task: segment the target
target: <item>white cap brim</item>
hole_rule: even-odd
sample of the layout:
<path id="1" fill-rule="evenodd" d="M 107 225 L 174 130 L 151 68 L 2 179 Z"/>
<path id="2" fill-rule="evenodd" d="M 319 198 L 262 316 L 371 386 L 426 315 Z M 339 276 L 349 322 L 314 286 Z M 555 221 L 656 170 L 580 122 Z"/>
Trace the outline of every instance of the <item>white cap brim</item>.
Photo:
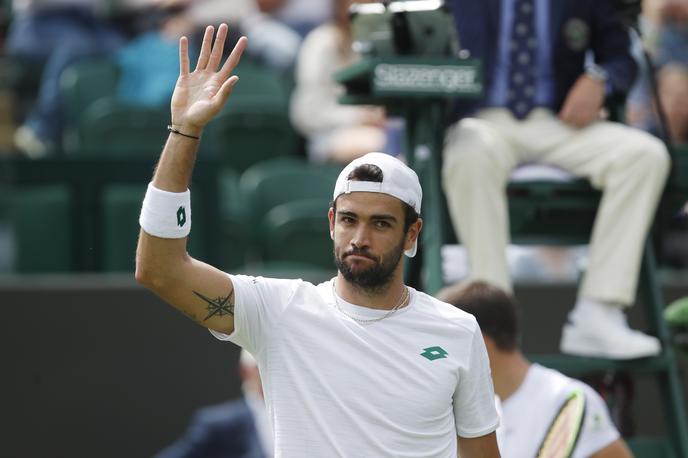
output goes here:
<path id="1" fill-rule="evenodd" d="M 404 253 L 407 257 L 412 258 L 416 255 L 417 251 L 418 239 L 415 241 L 412 248 L 404 251 Z"/>

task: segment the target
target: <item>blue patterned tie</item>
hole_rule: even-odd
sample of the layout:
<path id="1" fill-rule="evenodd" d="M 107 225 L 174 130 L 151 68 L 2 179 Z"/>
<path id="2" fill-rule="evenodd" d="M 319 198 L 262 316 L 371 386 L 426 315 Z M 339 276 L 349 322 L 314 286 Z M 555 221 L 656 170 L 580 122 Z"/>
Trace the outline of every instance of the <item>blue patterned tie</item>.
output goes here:
<path id="1" fill-rule="evenodd" d="M 518 120 L 524 119 L 533 108 L 535 103 L 536 53 L 537 42 L 534 17 L 534 0 L 514 0 L 514 11 L 509 55 L 510 59 L 507 106 Z"/>

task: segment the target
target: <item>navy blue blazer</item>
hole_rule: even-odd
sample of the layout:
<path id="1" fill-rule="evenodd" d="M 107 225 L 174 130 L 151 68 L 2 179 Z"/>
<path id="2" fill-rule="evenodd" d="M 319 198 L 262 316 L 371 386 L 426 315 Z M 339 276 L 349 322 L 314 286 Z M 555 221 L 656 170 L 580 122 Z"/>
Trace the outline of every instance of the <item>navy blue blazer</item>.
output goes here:
<path id="1" fill-rule="evenodd" d="M 241 399 L 200 409 L 194 416 L 185 434 L 174 443 L 156 455 L 156 458 L 266 458 L 260 443 L 253 416 L 245 400 Z"/>
<path id="2" fill-rule="evenodd" d="M 589 49 L 593 52 L 597 63 L 608 72 L 611 91 L 608 96 L 622 96 L 629 91 L 637 75 L 637 65 L 630 52 L 630 40 L 628 31 L 616 9 L 614 0 L 550 0 L 552 55 L 555 84 L 555 109 L 559 110 L 573 84 L 585 70 L 585 54 Z M 484 88 L 490 87 L 498 46 L 500 27 L 500 0 L 445 0 L 453 13 L 461 47 L 468 50 L 471 56 L 483 60 Z M 480 108 L 484 100 L 478 99 L 473 101 L 463 100 L 458 104 L 453 121 Z"/>

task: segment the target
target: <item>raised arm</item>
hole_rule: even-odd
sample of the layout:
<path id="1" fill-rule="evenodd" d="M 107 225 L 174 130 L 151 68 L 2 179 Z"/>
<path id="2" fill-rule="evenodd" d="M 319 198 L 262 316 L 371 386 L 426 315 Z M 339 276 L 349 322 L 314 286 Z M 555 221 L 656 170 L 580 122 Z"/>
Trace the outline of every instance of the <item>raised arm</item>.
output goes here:
<path id="1" fill-rule="evenodd" d="M 222 109 L 238 79 L 231 75 L 246 45 L 245 36 L 239 40 L 224 65 L 220 66 L 228 27 L 222 23 L 213 42 L 214 29 L 211 25 L 206 29 L 197 65 L 194 71 L 190 72 L 187 37 L 180 38 L 180 73 L 171 101 L 171 132 L 161 155 L 144 203 L 141 218 L 142 225 L 136 255 L 136 279 L 187 316 L 205 327 L 229 334 L 233 331 L 234 296 L 232 283 L 226 274 L 211 266 L 190 257 L 186 251 L 187 239 L 182 230 L 190 218 L 190 211 L 185 210 L 184 195 L 189 186 L 199 141 L 204 127 Z M 169 224 L 170 213 L 173 223 Z"/>

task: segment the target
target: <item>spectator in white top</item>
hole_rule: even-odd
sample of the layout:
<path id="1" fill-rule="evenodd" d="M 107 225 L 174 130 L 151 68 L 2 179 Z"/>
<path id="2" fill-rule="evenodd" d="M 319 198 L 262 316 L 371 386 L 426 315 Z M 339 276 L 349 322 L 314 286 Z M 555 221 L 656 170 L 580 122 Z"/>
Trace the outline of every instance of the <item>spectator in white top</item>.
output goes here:
<path id="1" fill-rule="evenodd" d="M 570 456 L 574 458 L 631 458 L 631 454 L 611 420 L 607 407 L 600 395 L 587 385 L 553 370 L 528 361 L 519 348 L 519 334 L 517 305 L 514 299 L 498 288 L 481 281 L 474 281 L 452 285 L 438 293 L 439 298 L 475 316 L 480 326 L 489 356 L 492 376 L 501 412 L 501 423 L 496 435 L 503 458 L 517 458 L 541 456 Z M 569 430 L 558 429 L 558 444 L 552 454 L 539 454 L 546 438 L 565 403 L 570 400 L 582 403 L 585 408 L 565 411 L 562 415 L 571 415 L 567 423 Z M 565 453 L 570 447 L 574 447 L 569 455 Z"/>
<path id="2" fill-rule="evenodd" d="M 352 39 L 348 11 L 352 0 L 336 0 L 336 13 L 334 21 L 319 27 L 307 36 L 300 51 L 296 71 L 296 83 L 291 102 L 291 118 L 294 125 L 307 139 L 307 152 L 310 160 L 317 162 L 329 162 L 345 164 L 370 151 L 383 151 L 387 145 L 386 128 L 387 119 L 382 107 L 346 105 L 339 104 L 339 98 L 344 92 L 342 87 L 334 79 L 335 73 L 355 62 L 358 57 L 352 50 Z M 385 151 L 397 155 L 400 151 Z"/>

